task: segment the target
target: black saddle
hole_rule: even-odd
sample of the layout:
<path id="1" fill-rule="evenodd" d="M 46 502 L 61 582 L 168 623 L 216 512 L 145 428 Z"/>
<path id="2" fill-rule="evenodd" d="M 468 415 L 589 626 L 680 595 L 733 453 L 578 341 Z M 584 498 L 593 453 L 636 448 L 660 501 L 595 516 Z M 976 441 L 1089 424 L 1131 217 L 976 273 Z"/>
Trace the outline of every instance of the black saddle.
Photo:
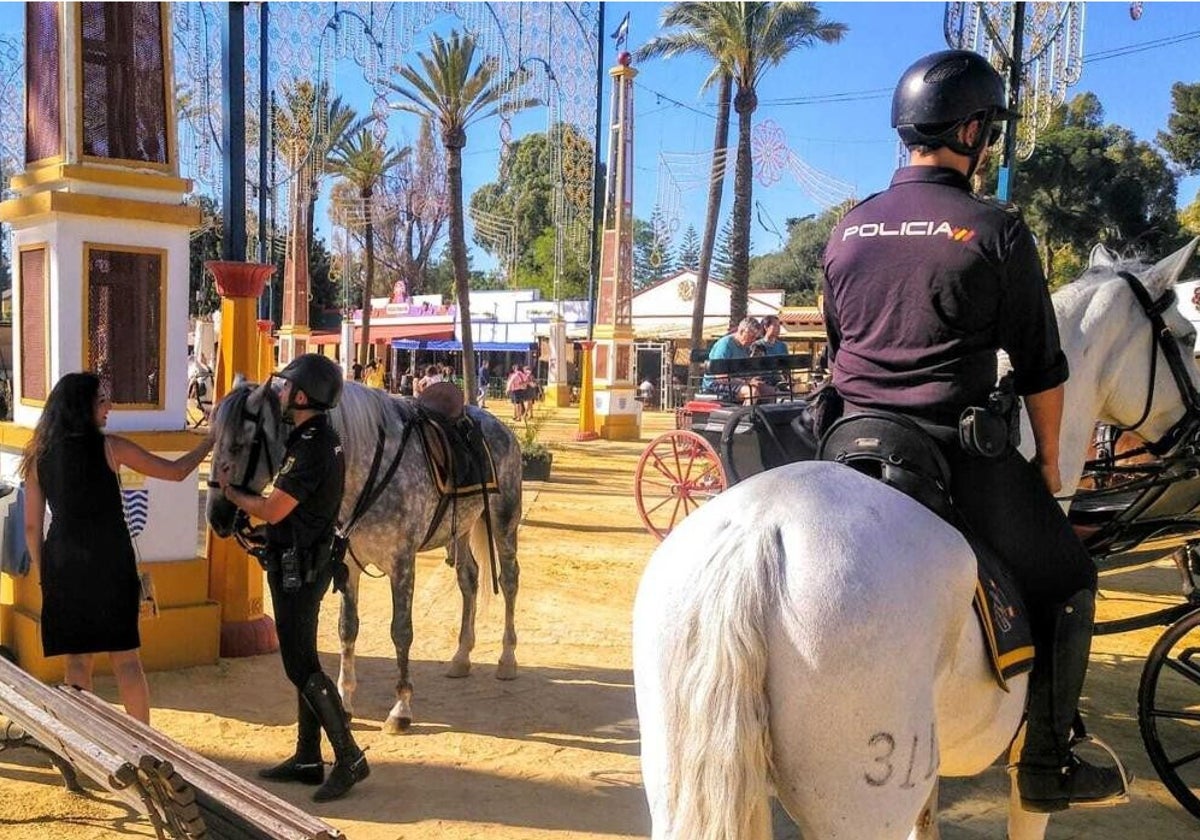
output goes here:
<path id="1" fill-rule="evenodd" d="M 994 674 L 1001 688 L 1007 690 L 1007 680 L 1032 668 L 1034 651 L 1028 617 L 1017 588 L 1006 567 L 991 549 L 975 536 L 955 509 L 950 492 L 952 471 L 936 440 L 916 422 L 905 416 L 883 411 L 868 411 L 845 416 L 833 423 L 823 437 L 817 452 L 817 459 L 841 463 L 879 480 L 916 500 L 963 533 L 976 556 L 978 573 L 974 606 L 981 625 Z"/>

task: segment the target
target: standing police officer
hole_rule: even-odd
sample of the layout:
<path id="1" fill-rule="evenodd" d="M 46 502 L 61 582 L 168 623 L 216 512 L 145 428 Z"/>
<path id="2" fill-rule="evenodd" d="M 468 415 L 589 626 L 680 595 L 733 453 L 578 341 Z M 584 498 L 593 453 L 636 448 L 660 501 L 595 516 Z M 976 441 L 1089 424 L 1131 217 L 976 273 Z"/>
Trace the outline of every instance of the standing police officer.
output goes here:
<path id="1" fill-rule="evenodd" d="M 341 442 L 325 413 L 337 405 L 344 385 L 341 372 L 333 361 L 316 353 L 299 356 L 274 376 L 283 383 L 278 392 L 285 420 L 294 424 L 272 492 L 267 498 L 230 487 L 228 473 L 217 477 L 225 496 L 241 510 L 267 523 L 268 581 L 273 601 L 281 656 L 287 677 L 298 689 L 298 733 L 295 754 L 277 766 L 258 772 L 261 778 L 321 785 L 312 798 L 319 803 L 339 798 L 370 774 L 364 752 L 355 744 L 336 686 L 322 670 L 317 651 L 317 632 L 320 604 L 334 574 L 330 547 L 344 491 L 345 463 Z M 333 748 L 336 762 L 326 780 L 321 755 L 320 734 L 323 727 Z"/>
<path id="2" fill-rule="evenodd" d="M 1007 107 L 1004 80 L 984 58 L 970 51 L 950 50 L 927 55 L 905 71 L 893 95 L 892 123 L 910 154 L 910 165 L 898 169 L 887 190 L 869 198 L 850 211 L 832 233 L 825 255 L 825 311 L 833 380 L 848 410 L 879 409 L 898 412 L 921 422 L 940 442 L 953 471 L 951 492 L 956 508 L 976 535 L 995 550 L 1013 572 L 1030 613 L 1037 655 L 1029 684 L 1027 735 L 1016 778 L 1025 810 L 1051 812 L 1082 802 L 1096 803 L 1124 794 L 1124 783 L 1118 770 L 1090 765 L 1074 755 L 1071 729 L 1087 667 L 1093 625 L 1096 570 L 1052 494 L 1059 490 L 1059 436 L 1067 366 L 1045 280 L 1030 231 L 1016 210 L 972 195 L 969 181 L 986 149 L 1001 136 L 999 123 L 1018 118 Z M 985 405 L 997 379 L 997 349 L 1005 349 L 1012 364 L 1016 392 L 1023 396 L 1037 446 L 1034 461 L 1028 463 L 1012 447 L 999 459 L 966 453 L 958 443 L 957 424 L 965 408 Z"/>

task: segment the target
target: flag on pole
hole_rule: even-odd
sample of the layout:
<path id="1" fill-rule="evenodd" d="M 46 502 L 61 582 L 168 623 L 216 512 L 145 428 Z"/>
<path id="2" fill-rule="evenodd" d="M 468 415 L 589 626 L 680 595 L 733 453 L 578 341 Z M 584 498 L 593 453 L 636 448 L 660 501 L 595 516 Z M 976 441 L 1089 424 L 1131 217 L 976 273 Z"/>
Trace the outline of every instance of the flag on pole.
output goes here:
<path id="1" fill-rule="evenodd" d="M 630 17 L 630 13 L 627 12 L 618 26 L 611 36 L 616 42 L 616 49 L 620 50 L 627 43 Z"/>

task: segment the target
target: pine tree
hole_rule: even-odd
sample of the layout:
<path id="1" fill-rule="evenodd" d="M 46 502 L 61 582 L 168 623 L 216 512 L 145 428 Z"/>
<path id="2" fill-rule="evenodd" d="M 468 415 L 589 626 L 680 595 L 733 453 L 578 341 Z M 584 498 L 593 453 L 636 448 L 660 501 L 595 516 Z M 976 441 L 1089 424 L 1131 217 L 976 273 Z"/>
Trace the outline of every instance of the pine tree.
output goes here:
<path id="1" fill-rule="evenodd" d="M 728 283 L 731 278 L 733 259 L 732 241 L 734 236 L 733 218 L 729 215 L 721 228 L 714 253 L 710 274 L 712 279 L 722 282 Z"/>
<path id="2" fill-rule="evenodd" d="M 700 240 L 694 225 L 689 225 L 683 236 L 675 263 L 675 271 L 698 270 L 700 258 Z"/>

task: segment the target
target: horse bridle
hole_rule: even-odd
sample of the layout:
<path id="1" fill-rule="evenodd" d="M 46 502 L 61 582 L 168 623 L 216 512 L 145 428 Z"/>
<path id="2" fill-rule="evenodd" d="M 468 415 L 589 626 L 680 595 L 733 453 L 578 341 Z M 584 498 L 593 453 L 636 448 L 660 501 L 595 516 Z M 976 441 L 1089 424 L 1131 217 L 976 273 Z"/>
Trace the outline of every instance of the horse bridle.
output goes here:
<path id="1" fill-rule="evenodd" d="M 1187 365 L 1179 344 L 1162 314 L 1176 304 L 1175 289 L 1169 289 L 1156 299 L 1152 299 L 1140 280 L 1130 272 L 1122 271 L 1117 273 L 1128 285 L 1151 324 L 1152 332 L 1150 370 L 1146 400 L 1142 414 L 1136 422 L 1129 426 L 1115 426 L 1122 431 L 1135 431 L 1148 419 L 1153 406 L 1158 353 L 1161 349 L 1184 404 L 1186 413 L 1160 439 L 1145 444 L 1145 450 L 1156 456 L 1161 457 L 1171 452 L 1183 441 L 1196 438 L 1200 432 L 1200 395 L 1188 374 Z"/>
<path id="2" fill-rule="evenodd" d="M 265 457 L 269 474 L 275 476 L 275 465 L 269 448 L 266 444 L 265 425 L 265 412 L 261 409 L 253 414 L 242 410 L 243 420 L 252 420 L 255 424 L 250 453 L 240 481 L 230 483 L 233 488 L 250 492 L 249 484 L 257 470 L 261 458 Z M 242 548 L 252 554 L 264 547 L 255 527 L 250 524 L 249 516 L 239 508 L 236 515 L 233 535 Z M 211 489 L 219 489 L 221 485 L 210 476 L 206 486 Z"/>

